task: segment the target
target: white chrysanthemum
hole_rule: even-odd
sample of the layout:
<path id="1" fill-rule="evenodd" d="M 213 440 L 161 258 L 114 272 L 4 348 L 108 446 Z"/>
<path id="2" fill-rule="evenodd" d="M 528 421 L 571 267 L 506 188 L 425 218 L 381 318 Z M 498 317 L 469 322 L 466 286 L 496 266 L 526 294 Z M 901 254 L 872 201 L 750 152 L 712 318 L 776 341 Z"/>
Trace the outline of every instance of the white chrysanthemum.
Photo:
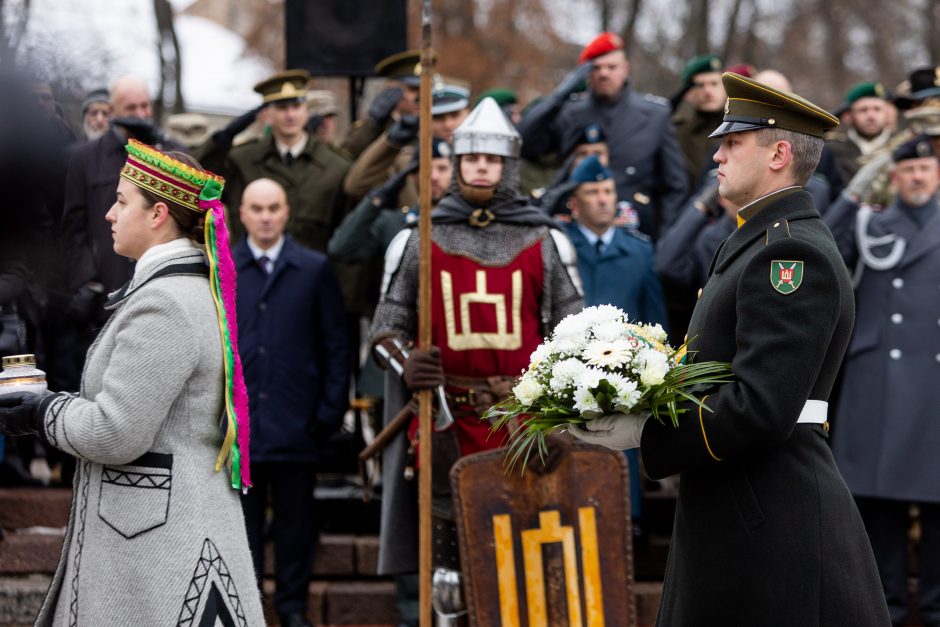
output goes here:
<path id="1" fill-rule="evenodd" d="M 513 388 L 513 392 L 516 398 L 524 405 L 530 406 L 539 399 L 543 392 L 543 387 L 533 377 L 523 376 L 519 383 Z"/>
<path id="2" fill-rule="evenodd" d="M 663 343 L 667 341 L 667 334 L 661 325 L 662 324 L 657 323 L 657 324 L 648 326 L 648 330 L 651 336 L 656 340 Z"/>
<path id="3" fill-rule="evenodd" d="M 628 409 L 637 403 L 642 394 L 638 389 L 638 384 L 634 381 L 616 373 L 610 373 L 605 378 L 614 388 L 616 392 L 615 406 L 623 406 Z"/>
<path id="4" fill-rule="evenodd" d="M 553 390 L 560 391 L 570 386 L 574 386 L 579 379 L 586 366 L 578 359 L 570 358 L 557 362 L 552 369 L 550 386 Z"/>
<path id="5" fill-rule="evenodd" d="M 605 321 L 593 326 L 592 330 L 594 337 L 598 340 L 610 342 L 616 340 L 623 339 L 625 332 L 625 325 L 619 321 Z"/>
<path id="6" fill-rule="evenodd" d="M 591 323 L 590 317 L 585 315 L 583 311 L 577 314 L 570 314 L 560 321 L 554 330 L 555 340 L 561 337 L 582 336 L 586 336 Z"/>
<path id="7" fill-rule="evenodd" d="M 534 371 L 547 359 L 551 357 L 554 349 L 552 342 L 547 341 L 544 343 L 539 345 L 536 349 L 530 356 L 530 360 L 529 371 Z"/>
<path id="8" fill-rule="evenodd" d="M 605 378 L 607 373 L 599 369 L 590 367 L 585 367 L 577 379 L 576 384 L 579 388 L 587 388 L 591 389 L 595 388 L 600 384 L 601 380 Z"/>
<path id="9" fill-rule="evenodd" d="M 559 354 L 566 355 L 578 355 L 583 351 L 589 340 L 586 335 L 582 333 L 574 334 L 556 335 L 553 342 L 555 349 Z"/>
<path id="10" fill-rule="evenodd" d="M 642 350 L 639 355 L 640 367 L 640 382 L 647 386 L 657 385 L 662 383 L 666 374 L 669 370 L 669 366 L 666 355 L 656 350 L 647 348 Z"/>
<path id="11" fill-rule="evenodd" d="M 574 408 L 583 414 L 583 413 L 594 412 L 600 412 L 600 408 L 594 395 L 585 387 L 578 387 L 575 392 L 574 397 Z"/>
<path id="12" fill-rule="evenodd" d="M 629 343 L 625 340 L 603 341 L 598 340 L 590 343 L 586 346 L 582 354 L 582 358 L 589 364 L 594 366 L 610 368 L 615 368 L 624 365 L 633 358 L 633 350 Z"/>

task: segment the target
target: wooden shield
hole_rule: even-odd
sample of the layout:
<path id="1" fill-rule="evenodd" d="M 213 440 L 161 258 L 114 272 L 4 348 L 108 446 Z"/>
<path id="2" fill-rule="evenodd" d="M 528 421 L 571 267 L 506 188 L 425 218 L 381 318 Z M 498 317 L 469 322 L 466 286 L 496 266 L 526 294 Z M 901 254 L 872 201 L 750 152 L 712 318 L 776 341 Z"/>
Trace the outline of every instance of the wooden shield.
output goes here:
<path id="1" fill-rule="evenodd" d="M 542 474 L 518 466 L 510 471 L 504 466 L 505 450 L 495 450 L 462 457 L 451 470 L 462 566 L 471 625 L 482 627 L 591 627 L 636 625 L 628 469 L 623 453 L 580 443 L 570 443 L 552 471 Z"/>

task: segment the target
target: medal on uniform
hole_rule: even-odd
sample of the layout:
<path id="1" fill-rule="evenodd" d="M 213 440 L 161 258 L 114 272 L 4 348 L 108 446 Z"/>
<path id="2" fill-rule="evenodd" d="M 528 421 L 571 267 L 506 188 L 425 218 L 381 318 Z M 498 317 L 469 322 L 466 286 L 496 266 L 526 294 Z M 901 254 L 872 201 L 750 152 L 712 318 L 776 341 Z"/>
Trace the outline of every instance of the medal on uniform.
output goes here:
<path id="1" fill-rule="evenodd" d="M 797 290 L 802 284 L 804 263 L 803 261 L 782 260 L 773 260 L 771 264 L 770 281 L 774 289 L 782 294 L 789 294 Z"/>

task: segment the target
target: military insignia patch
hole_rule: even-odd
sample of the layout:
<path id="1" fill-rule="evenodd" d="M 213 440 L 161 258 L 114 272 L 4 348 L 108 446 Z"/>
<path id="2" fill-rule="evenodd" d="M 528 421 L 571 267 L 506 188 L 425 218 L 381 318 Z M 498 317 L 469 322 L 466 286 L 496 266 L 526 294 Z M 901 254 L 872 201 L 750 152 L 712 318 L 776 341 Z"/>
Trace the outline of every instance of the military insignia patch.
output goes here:
<path id="1" fill-rule="evenodd" d="M 804 261 L 780 260 L 773 260 L 771 264 L 770 281 L 774 289 L 779 292 L 786 295 L 796 291 L 800 286 L 802 282 L 804 273 Z"/>

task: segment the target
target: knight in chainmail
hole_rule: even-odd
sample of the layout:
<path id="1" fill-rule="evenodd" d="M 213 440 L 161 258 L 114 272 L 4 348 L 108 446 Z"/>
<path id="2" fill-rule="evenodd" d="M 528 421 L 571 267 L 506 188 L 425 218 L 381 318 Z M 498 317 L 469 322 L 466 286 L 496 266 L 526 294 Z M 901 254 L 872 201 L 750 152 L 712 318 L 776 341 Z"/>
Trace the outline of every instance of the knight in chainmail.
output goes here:
<path id="1" fill-rule="evenodd" d="M 419 231 L 408 227 L 394 239 L 387 250 L 381 298 L 373 318 L 372 339 L 377 358 L 386 368 L 386 421 L 400 412 L 414 391 L 432 388 L 439 403 L 433 446 L 433 596 L 437 625 L 461 625 L 465 619 L 465 605 L 461 593 L 460 565 L 448 472 L 459 457 L 505 445 L 507 433 L 490 434 L 490 425 L 479 418 L 487 408 L 507 396 L 517 376 L 528 366 L 530 354 L 561 319 L 584 308 L 574 249 L 566 235 L 540 210 L 530 205 L 519 193 L 519 156 L 522 140 L 493 99 L 485 98 L 454 133 L 454 174 L 449 190 L 432 214 L 432 348 L 425 351 L 412 347 L 417 335 Z M 417 419 L 385 452 L 379 573 L 401 575 L 418 571 L 418 536 L 416 482 L 405 478 L 414 476 L 417 441 Z"/>
<path id="2" fill-rule="evenodd" d="M 897 195 L 881 212 L 843 198 L 824 216 L 850 269 L 855 269 L 856 297 L 856 323 L 842 369 L 841 388 L 832 437 L 833 454 L 848 487 L 855 496 L 872 545 L 893 624 L 903 624 L 908 613 L 907 534 L 910 504 L 917 503 L 920 520 L 920 563 L 932 565 L 921 570 L 919 581 L 920 616 L 925 624 L 940 624 L 940 569 L 936 568 L 940 542 L 940 462 L 936 456 L 940 441 L 940 424 L 937 420 L 940 392 L 935 384 L 940 367 L 940 290 L 940 206 L 937 199 L 940 186 L 939 153 L 928 136 L 920 136 L 896 148 L 890 175 Z"/>

